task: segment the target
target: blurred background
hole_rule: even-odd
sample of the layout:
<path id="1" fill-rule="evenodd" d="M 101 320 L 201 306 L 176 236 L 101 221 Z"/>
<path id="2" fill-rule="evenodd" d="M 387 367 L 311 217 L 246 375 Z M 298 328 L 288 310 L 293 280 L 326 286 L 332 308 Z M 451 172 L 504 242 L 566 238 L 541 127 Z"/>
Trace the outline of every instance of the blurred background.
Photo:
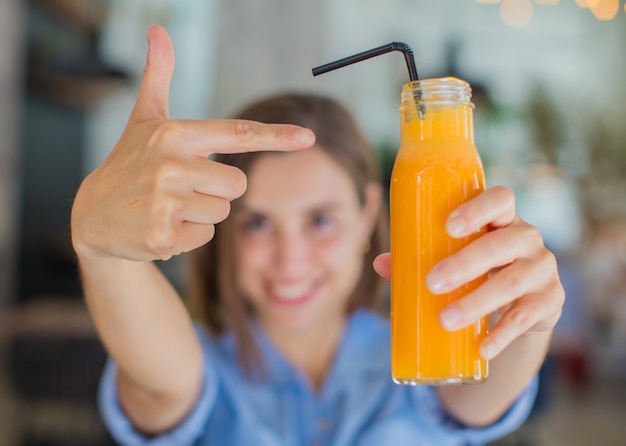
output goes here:
<path id="1" fill-rule="evenodd" d="M 467 79 L 474 89 L 476 141 L 486 166 L 488 184 L 505 184 L 515 191 L 521 216 L 539 228 L 558 259 L 568 299 L 549 356 L 541 372 L 541 391 L 532 415 L 523 428 L 493 445 L 626 445 L 626 201 L 626 5 L 624 0 L 349 0 L 184 0 L 1 0 L 0 5 L 0 445 L 111 445 L 95 411 L 95 391 L 105 356 L 85 311 L 69 236 L 69 214 L 74 194 L 83 177 L 107 156 L 122 131 L 134 102 L 146 58 L 145 27 L 156 22 L 168 28 L 176 49 L 177 64 L 171 90 L 171 117 L 194 119 L 228 117 L 248 102 L 278 91 L 297 90 L 333 95 L 350 106 L 376 147 L 388 173 L 399 143 L 399 94 L 408 77 L 401 55 L 388 55 L 313 79 L 311 67 L 395 40 L 404 41 L 413 47 L 420 77 L 452 75 Z M 184 258 L 160 264 L 184 295 Z"/>

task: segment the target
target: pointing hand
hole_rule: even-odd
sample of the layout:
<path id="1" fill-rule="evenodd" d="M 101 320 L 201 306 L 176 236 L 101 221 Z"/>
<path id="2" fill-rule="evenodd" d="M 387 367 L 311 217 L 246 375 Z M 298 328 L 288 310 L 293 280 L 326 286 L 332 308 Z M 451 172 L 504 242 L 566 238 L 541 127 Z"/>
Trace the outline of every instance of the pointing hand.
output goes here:
<path id="1" fill-rule="evenodd" d="M 139 261 L 163 259 L 192 250 L 210 241 L 214 234 L 214 225 L 226 218 L 230 210 L 230 202 L 243 194 L 246 188 L 246 176 L 238 169 L 209 160 L 210 154 L 245 152 L 265 150 L 282 151 L 309 148 L 316 139 L 310 130 L 291 125 L 273 125 L 241 120 L 170 120 L 168 110 L 169 87 L 174 68 L 174 49 L 167 32 L 161 27 L 153 26 L 148 29 L 149 47 L 147 61 L 135 106 L 121 137 L 106 160 L 85 179 L 78 190 L 73 207 L 71 221 L 73 245 L 79 256 L 103 255 Z"/>

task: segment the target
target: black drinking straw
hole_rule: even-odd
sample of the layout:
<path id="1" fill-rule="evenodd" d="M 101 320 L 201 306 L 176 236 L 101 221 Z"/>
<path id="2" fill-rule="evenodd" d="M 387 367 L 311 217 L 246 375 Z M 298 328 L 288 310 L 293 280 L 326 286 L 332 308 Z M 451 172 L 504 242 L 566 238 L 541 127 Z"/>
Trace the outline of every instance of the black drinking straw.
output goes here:
<path id="1" fill-rule="evenodd" d="M 326 73 L 330 71 L 374 57 L 394 51 L 399 51 L 403 53 L 406 63 L 411 81 L 415 81 L 419 80 L 415 62 L 413 52 L 408 44 L 401 42 L 391 42 L 391 43 L 359 53 L 313 68 L 312 72 L 314 76 Z"/>

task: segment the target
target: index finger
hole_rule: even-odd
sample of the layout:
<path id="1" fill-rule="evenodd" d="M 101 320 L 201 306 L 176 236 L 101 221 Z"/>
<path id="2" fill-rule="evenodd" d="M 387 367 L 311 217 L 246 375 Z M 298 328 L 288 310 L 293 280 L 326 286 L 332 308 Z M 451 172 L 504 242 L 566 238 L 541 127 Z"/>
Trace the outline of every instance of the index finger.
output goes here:
<path id="1" fill-rule="evenodd" d="M 446 222 L 446 230 L 451 237 L 461 238 L 472 234 L 487 226 L 491 229 L 508 226 L 516 218 L 515 207 L 515 196 L 511 190 L 502 186 L 493 186 L 469 201 L 460 206 L 450 214 Z"/>
<path id="2" fill-rule="evenodd" d="M 315 142 L 315 135 L 310 129 L 290 124 L 269 124 L 246 120 L 230 119 L 219 119 L 221 120 L 183 121 L 183 136 L 187 147 L 196 154 L 205 157 L 215 153 L 236 153 L 260 151 L 286 151 L 303 149 L 311 147 Z"/>

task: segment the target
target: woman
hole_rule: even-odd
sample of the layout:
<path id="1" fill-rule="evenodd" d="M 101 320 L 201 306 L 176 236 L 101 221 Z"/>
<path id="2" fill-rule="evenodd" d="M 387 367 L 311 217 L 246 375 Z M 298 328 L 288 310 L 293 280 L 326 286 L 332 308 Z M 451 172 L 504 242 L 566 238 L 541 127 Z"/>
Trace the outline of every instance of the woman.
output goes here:
<path id="1" fill-rule="evenodd" d="M 493 360 L 489 381 L 478 386 L 410 387 L 393 385 L 389 375 L 389 327 L 374 311 L 380 304 L 380 286 L 370 270 L 373 256 L 385 249 L 386 229 L 380 212 L 381 190 L 374 156 L 347 111 L 332 100 L 308 96 L 290 95 L 272 98 L 248 108 L 234 121 L 169 121 L 167 115 L 167 89 L 173 66 L 173 50 L 167 34 L 160 28 L 150 28 L 148 61 L 136 106 L 122 137 L 109 157 L 80 186 L 72 213 L 73 243 L 79 259 L 87 303 L 102 340 L 113 359 L 104 374 L 101 393 L 102 413 L 114 437 L 122 444 L 337 445 L 422 444 L 447 445 L 482 444 L 519 426 L 530 408 L 534 393 L 533 377 L 542 361 L 564 299 L 553 256 L 545 249 L 538 232 L 515 216 L 513 195 L 504 188 L 493 188 L 461 206 L 446 222 L 459 237 L 487 224 L 492 231 L 433 270 L 428 284 L 439 293 L 458 286 L 484 270 L 494 272 L 483 287 L 441 313 L 441 323 L 452 331 L 500 308 L 503 316 L 481 346 L 481 355 Z M 176 293 L 151 261 L 193 249 L 194 303 L 209 332 L 193 324 Z M 389 254 L 376 257 L 374 267 L 384 277 L 389 277 Z M 263 149 L 290 153 L 235 153 Z M 229 214 L 212 241 L 215 225 Z M 230 152 L 207 161 L 208 153 Z"/>

